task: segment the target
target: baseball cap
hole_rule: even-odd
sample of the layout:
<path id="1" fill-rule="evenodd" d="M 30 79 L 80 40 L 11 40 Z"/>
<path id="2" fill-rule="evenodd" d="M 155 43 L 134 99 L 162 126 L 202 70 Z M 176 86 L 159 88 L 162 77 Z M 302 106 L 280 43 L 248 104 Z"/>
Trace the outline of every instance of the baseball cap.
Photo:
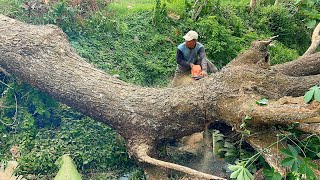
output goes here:
<path id="1" fill-rule="evenodd" d="M 183 37 L 186 41 L 190 41 L 194 39 L 198 39 L 198 33 L 195 31 L 189 31 L 188 33 L 183 36 Z"/>

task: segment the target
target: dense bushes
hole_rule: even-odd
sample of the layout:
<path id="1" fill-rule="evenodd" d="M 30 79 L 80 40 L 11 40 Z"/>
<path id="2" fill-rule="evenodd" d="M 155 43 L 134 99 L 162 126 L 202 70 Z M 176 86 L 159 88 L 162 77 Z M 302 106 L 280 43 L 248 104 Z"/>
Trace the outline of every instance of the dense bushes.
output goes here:
<path id="1" fill-rule="evenodd" d="M 93 172 L 105 171 L 111 169 L 131 168 L 133 164 L 129 158 L 121 138 L 109 127 L 86 117 L 78 113 L 63 105 L 60 105 L 50 97 L 32 88 L 28 85 L 17 82 L 13 79 L 8 79 L 3 77 L 2 82 L 6 84 L 1 87 L 1 101 L 4 108 L 0 109 L 1 120 L 0 127 L 1 131 L 0 138 L 1 145 L 0 154 L 0 159 L 10 159 L 11 155 L 8 150 L 14 146 L 18 147 L 20 155 L 19 161 L 20 165 L 19 174 L 30 174 L 45 175 L 55 173 L 56 167 L 54 163 L 58 158 L 64 154 L 70 154 L 75 161 L 79 169 L 83 173 L 89 170 Z M 19 107 L 16 109 L 16 102 Z"/>
<path id="2" fill-rule="evenodd" d="M 35 174 L 48 174 L 55 173 L 55 161 L 64 154 L 70 154 L 76 163 L 78 168 L 82 173 L 106 171 L 112 169 L 119 169 L 129 167 L 133 165 L 131 160 L 128 159 L 123 143 L 111 128 L 87 118 L 75 119 L 67 118 L 62 120 L 60 127 L 53 128 L 41 129 L 34 138 L 34 145 L 26 151 L 20 152 L 24 154 L 19 161 L 20 165 L 19 171 L 24 174 L 28 173 Z"/>

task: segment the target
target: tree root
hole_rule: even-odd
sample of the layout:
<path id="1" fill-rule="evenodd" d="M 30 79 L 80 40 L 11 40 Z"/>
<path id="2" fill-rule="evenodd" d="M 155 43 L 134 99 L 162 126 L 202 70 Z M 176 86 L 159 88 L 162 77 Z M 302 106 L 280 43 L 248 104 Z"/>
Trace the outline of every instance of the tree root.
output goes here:
<path id="1" fill-rule="evenodd" d="M 140 162 L 147 163 L 160 167 L 174 170 L 188 174 L 196 178 L 207 179 L 212 179 L 225 180 L 225 178 L 223 178 L 216 176 L 204 173 L 187 167 L 180 165 L 168 162 L 163 161 L 150 157 L 148 154 L 150 148 L 149 146 L 144 144 L 140 144 L 135 148 L 135 152 L 136 156 Z"/>

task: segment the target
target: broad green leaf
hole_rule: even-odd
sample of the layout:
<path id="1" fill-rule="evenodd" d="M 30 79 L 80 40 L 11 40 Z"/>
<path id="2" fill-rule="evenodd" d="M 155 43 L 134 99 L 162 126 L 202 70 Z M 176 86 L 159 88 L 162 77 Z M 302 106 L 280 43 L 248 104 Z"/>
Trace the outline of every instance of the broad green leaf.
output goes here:
<path id="1" fill-rule="evenodd" d="M 292 152 L 287 149 L 281 149 L 280 152 L 285 155 L 291 157 L 293 157 L 292 153 L 290 153 Z"/>
<path id="2" fill-rule="evenodd" d="M 318 155 L 317 156 L 320 158 L 320 152 L 316 154 Z"/>
<path id="3" fill-rule="evenodd" d="M 319 102 L 320 102 L 320 91 L 319 87 L 317 87 L 314 92 L 314 99 Z"/>
<path id="4" fill-rule="evenodd" d="M 230 178 L 236 178 L 238 180 L 251 180 L 253 179 L 253 175 L 249 172 L 249 170 L 242 165 L 231 165 L 228 167 L 231 171 L 235 171 L 230 175 Z"/>
<path id="5" fill-rule="evenodd" d="M 307 177 L 311 179 L 312 178 L 315 180 L 317 180 L 317 177 L 313 171 L 314 170 L 309 169 L 311 168 L 306 168 L 306 173 Z"/>
<path id="6" fill-rule="evenodd" d="M 229 151 L 225 153 L 225 156 L 228 157 L 232 157 L 237 155 L 236 152 L 230 151 Z"/>
<path id="7" fill-rule="evenodd" d="M 306 25 L 308 29 L 313 29 L 316 25 L 316 20 L 311 20 L 307 22 Z"/>
<path id="8" fill-rule="evenodd" d="M 299 167 L 299 172 L 302 174 L 307 174 L 305 175 L 309 178 L 307 179 L 316 179 L 316 175 L 314 173 L 312 169 L 318 169 L 317 165 L 315 163 L 311 162 L 311 159 L 309 158 L 304 158 L 300 166 Z"/>
<path id="9" fill-rule="evenodd" d="M 257 101 L 256 100 L 256 104 L 261 105 L 267 105 L 268 100 L 266 98 L 262 98 L 264 99 L 261 99 Z"/>
<path id="10" fill-rule="evenodd" d="M 250 173 L 248 169 L 246 169 L 244 170 L 247 178 L 248 179 L 250 180 L 254 178 L 254 176 Z"/>
<path id="11" fill-rule="evenodd" d="M 235 171 L 230 175 L 230 178 L 237 178 L 241 172 L 241 169 L 239 169 Z"/>
<path id="12" fill-rule="evenodd" d="M 299 156 L 298 155 L 298 152 L 297 151 L 294 147 L 289 144 L 288 143 L 289 150 L 290 148 L 291 154 L 295 157 Z"/>
<path id="13" fill-rule="evenodd" d="M 57 174 L 54 179 L 55 180 L 81 180 L 81 177 L 78 171 L 77 170 L 75 165 L 72 159 L 69 155 L 64 155 L 60 157 L 56 162 L 57 165 L 61 167 L 60 168 Z"/>
<path id="14" fill-rule="evenodd" d="M 240 173 L 237 177 L 237 180 L 247 180 L 245 178 L 244 171 L 242 169 Z"/>
<path id="15" fill-rule="evenodd" d="M 309 157 L 307 157 L 303 159 L 303 163 L 307 164 L 309 166 L 314 169 L 318 169 L 318 168 L 317 164 L 313 163 Z"/>
<path id="16" fill-rule="evenodd" d="M 298 171 L 299 165 L 300 164 L 298 160 L 296 159 L 294 159 L 294 162 L 291 168 L 291 171 Z"/>
<path id="17" fill-rule="evenodd" d="M 308 90 L 315 90 L 320 88 L 316 85 L 312 87 Z"/>
<path id="18" fill-rule="evenodd" d="M 227 142 L 225 142 L 224 147 L 229 148 L 234 148 L 234 147 L 231 143 Z"/>
<path id="19" fill-rule="evenodd" d="M 299 4 L 301 0 L 295 0 L 294 3 L 295 5 Z"/>
<path id="20" fill-rule="evenodd" d="M 246 127 L 246 123 L 242 123 L 240 126 L 240 129 L 244 129 Z"/>
<path id="21" fill-rule="evenodd" d="M 228 166 L 228 169 L 232 170 L 230 171 L 235 171 L 239 169 L 241 169 L 242 166 L 238 165 L 232 165 Z"/>
<path id="22" fill-rule="evenodd" d="M 283 166 L 288 167 L 292 167 L 292 165 L 293 165 L 295 160 L 294 159 L 293 157 L 290 157 L 283 159 L 281 163 L 282 165 Z"/>
<path id="23" fill-rule="evenodd" d="M 247 115 L 244 117 L 245 122 L 246 121 L 252 120 L 252 117 Z"/>
<path id="24" fill-rule="evenodd" d="M 314 94 L 314 90 L 309 90 L 309 91 L 305 93 L 304 97 L 304 101 L 305 103 L 309 103 L 312 99 Z"/>
<path id="25" fill-rule="evenodd" d="M 282 178 L 281 174 L 274 170 L 276 169 L 272 168 L 271 170 L 269 169 L 263 169 L 263 172 L 265 176 L 265 180 L 281 180 Z"/>

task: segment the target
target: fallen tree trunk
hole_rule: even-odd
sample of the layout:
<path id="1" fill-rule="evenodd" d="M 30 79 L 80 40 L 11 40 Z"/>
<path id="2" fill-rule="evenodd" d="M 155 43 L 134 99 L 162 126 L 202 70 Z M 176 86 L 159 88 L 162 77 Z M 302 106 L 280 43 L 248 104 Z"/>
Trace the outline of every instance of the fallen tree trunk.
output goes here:
<path id="1" fill-rule="evenodd" d="M 193 133 L 202 131 L 207 123 L 220 120 L 234 127 L 236 131 L 241 131 L 240 125 L 244 116 L 249 115 L 252 119 L 250 126 L 252 132 L 259 131 L 259 127 L 270 126 L 276 124 L 290 124 L 298 121 L 302 123 L 301 129 L 308 131 L 308 129 L 319 128 L 319 121 L 313 119 L 319 116 L 320 107 L 317 103 L 309 104 L 304 104 L 298 96 L 302 96 L 304 92 L 312 86 L 319 84 L 320 68 L 309 68 L 309 64 L 320 66 L 319 53 L 311 55 L 305 57 L 304 66 L 295 66 L 302 62 L 298 60 L 279 66 L 269 67 L 267 47 L 271 41 L 254 41 L 249 50 L 241 54 L 219 72 L 192 84 L 173 88 L 150 88 L 137 86 L 126 83 L 111 76 L 89 64 L 74 51 L 70 46 L 66 36 L 58 27 L 51 25 L 37 26 L 25 24 L 7 17 L 0 15 L 0 66 L 10 73 L 14 74 L 26 82 L 64 103 L 99 121 L 106 123 L 116 130 L 126 140 L 129 152 L 141 162 L 185 172 L 198 177 L 212 179 L 223 179 L 215 176 L 198 173 L 188 168 L 157 160 L 151 157 L 155 154 L 155 149 L 159 143 L 172 139 L 177 139 Z M 268 106 L 259 106 L 254 102 L 262 97 L 270 98 Z M 307 76 L 295 76 L 290 73 L 290 67 L 296 67 L 295 71 Z M 310 121 L 313 117 L 312 124 L 304 125 Z"/>

